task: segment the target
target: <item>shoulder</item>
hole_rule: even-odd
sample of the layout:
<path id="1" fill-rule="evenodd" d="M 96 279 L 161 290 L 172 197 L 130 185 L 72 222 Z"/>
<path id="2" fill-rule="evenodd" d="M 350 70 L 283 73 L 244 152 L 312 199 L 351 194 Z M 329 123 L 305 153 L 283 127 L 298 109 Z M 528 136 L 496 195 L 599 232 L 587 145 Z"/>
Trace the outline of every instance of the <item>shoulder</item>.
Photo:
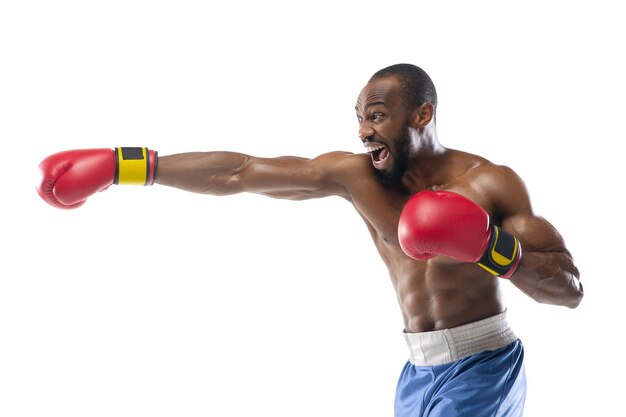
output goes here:
<path id="1" fill-rule="evenodd" d="M 322 170 L 330 174 L 334 177 L 341 178 L 348 178 L 366 171 L 371 171 L 370 157 L 365 154 L 356 154 L 349 152 L 339 151 L 335 151 L 320 155 L 310 160 L 311 164 L 317 168 Z"/>
<path id="2" fill-rule="evenodd" d="M 449 155 L 444 161 L 442 165 L 450 174 L 453 181 L 458 181 L 475 189 L 482 194 L 497 194 L 511 187 L 515 188 L 522 187 L 524 183 L 518 174 L 510 167 L 503 165 L 498 165 L 483 157 L 465 152 L 451 149 L 447 151 Z"/>
<path id="3" fill-rule="evenodd" d="M 526 186 L 522 178 L 511 168 L 505 165 L 498 165 L 484 159 L 480 164 L 473 169 L 471 175 L 471 181 L 473 186 L 489 201 L 490 201 L 494 211 L 500 216 L 505 217 L 521 213 L 531 213 L 532 211 L 529 194 Z"/>
<path id="4" fill-rule="evenodd" d="M 345 197 L 349 196 L 354 188 L 362 181 L 367 181 L 374 180 L 370 158 L 367 154 L 357 154 L 341 151 L 327 152 L 307 161 L 305 172 L 307 176 L 316 177 L 321 183 L 338 190 L 344 190 L 336 193 Z"/>
<path id="5" fill-rule="evenodd" d="M 503 187 L 523 184 L 523 180 L 511 167 L 504 165 L 499 165 L 485 159 L 483 159 L 475 166 L 474 175 L 479 179 L 485 182 L 485 186 L 490 186 L 498 188 Z"/>
<path id="6" fill-rule="evenodd" d="M 343 151 L 334 151 L 322 154 L 312 159 L 312 161 L 316 161 L 320 163 L 328 163 L 346 165 L 355 164 L 359 164 L 363 162 L 367 156 L 366 154 L 357 154 L 349 152 Z"/>
<path id="7" fill-rule="evenodd" d="M 459 151 L 453 150 L 450 159 L 451 163 L 447 164 L 459 169 L 458 175 L 451 185 L 452 190 L 457 190 L 479 204 L 492 215 L 501 218 L 523 213 L 531 213 L 530 199 L 524 181 L 513 169 L 505 165 L 500 165 L 480 156 Z"/>

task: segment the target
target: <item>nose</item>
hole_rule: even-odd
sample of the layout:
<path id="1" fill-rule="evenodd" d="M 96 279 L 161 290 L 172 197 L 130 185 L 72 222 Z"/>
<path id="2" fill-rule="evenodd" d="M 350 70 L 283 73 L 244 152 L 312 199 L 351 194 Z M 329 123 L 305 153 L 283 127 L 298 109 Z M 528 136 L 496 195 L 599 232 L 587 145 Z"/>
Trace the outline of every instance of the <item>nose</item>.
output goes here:
<path id="1" fill-rule="evenodd" d="M 374 135 L 374 129 L 365 123 L 363 123 L 359 128 L 358 135 L 359 137 L 362 141 Z"/>

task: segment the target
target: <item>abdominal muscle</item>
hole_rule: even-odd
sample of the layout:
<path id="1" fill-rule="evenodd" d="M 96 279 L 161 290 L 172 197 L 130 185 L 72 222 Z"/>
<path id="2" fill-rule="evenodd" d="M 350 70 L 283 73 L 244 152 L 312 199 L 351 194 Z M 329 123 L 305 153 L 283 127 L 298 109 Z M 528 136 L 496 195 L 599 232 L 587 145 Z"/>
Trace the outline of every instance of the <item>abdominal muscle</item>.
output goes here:
<path id="1" fill-rule="evenodd" d="M 477 265 L 457 262 L 445 257 L 438 257 L 423 261 L 418 261 L 406 257 L 395 265 L 389 265 L 391 278 L 395 288 L 404 320 L 405 332 L 412 333 L 448 329 L 496 315 L 505 309 L 499 291 L 499 280 L 483 270 Z"/>

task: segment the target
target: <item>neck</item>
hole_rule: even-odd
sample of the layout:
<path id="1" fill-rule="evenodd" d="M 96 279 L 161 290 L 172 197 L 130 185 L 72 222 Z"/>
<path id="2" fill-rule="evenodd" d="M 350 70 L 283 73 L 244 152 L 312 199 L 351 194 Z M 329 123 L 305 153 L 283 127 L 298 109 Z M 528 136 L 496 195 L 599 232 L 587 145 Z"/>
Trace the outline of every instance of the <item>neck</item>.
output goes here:
<path id="1" fill-rule="evenodd" d="M 425 186 L 429 185 L 430 180 L 437 171 L 439 166 L 439 157 L 445 154 L 447 149 L 440 144 L 434 123 L 429 123 L 426 127 L 418 129 L 410 129 L 411 141 L 411 156 L 408 168 L 404 176 L 403 182 L 407 185 L 411 184 L 413 189 L 416 183 L 421 183 Z"/>
<path id="2" fill-rule="evenodd" d="M 428 124 L 426 127 L 417 129 L 410 129 L 411 142 L 412 146 L 411 153 L 412 156 L 411 161 L 422 161 L 441 154 L 446 150 L 439 142 L 435 125 L 434 122 Z"/>

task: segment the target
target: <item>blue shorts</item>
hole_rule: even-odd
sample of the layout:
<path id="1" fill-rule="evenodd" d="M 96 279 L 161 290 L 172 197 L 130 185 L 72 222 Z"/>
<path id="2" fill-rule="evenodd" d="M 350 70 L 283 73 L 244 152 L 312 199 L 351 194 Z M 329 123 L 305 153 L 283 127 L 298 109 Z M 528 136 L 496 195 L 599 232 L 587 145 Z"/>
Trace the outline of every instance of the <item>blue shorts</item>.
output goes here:
<path id="1" fill-rule="evenodd" d="M 395 417 L 402 417 L 505 417 L 522 416 L 526 390 L 526 383 L 523 359 L 524 355 L 522 341 L 516 339 L 497 349 L 484 350 L 447 363 L 439 364 L 428 363 L 428 356 L 424 365 L 424 357 L 413 358 L 404 367 L 398 382 L 395 403 Z M 477 345 L 476 340 L 496 340 L 505 341 L 506 337 L 494 336 L 491 330 L 486 339 L 482 336 L 472 336 L 468 346 Z M 462 342 L 455 345 L 454 337 L 446 336 L 446 349 L 463 351 L 466 344 Z M 420 354 L 434 351 L 428 346 L 423 348 L 412 345 Z"/>

